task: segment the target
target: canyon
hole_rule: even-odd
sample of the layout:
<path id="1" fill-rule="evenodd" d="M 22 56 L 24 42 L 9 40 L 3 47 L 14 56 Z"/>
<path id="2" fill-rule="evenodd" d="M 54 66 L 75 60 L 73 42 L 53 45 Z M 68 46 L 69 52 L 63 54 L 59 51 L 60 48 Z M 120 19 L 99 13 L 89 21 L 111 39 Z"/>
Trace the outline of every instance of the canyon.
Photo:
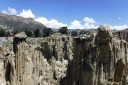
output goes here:
<path id="1" fill-rule="evenodd" d="M 55 33 L 52 35 L 48 37 L 41 38 L 31 38 L 27 37 L 25 33 L 23 32 L 17 34 L 13 37 L 0 37 L 0 85 L 127 85 L 128 83 L 128 32 L 127 30 L 121 31 L 114 31 L 110 30 L 110 26 L 106 25 L 102 25 L 95 31 L 90 33 L 84 34 L 83 36 L 73 37 L 69 36 L 71 35 L 63 35 L 59 33 Z"/>

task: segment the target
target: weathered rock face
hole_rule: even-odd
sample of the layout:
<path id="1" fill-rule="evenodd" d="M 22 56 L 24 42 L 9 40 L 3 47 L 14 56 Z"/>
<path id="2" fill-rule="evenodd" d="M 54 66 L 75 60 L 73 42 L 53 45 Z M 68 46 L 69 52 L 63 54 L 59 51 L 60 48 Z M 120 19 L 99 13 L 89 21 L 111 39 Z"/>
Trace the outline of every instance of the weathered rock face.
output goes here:
<path id="1" fill-rule="evenodd" d="M 1 54 L 0 71 L 1 76 L 0 77 L 0 85 L 42 85 L 60 85 L 61 82 L 60 82 L 66 75 L 66 74 L 68 63 L 69 62 L 73 59 L 73 40 L 71 36 L 66 36 L 58 33 L 44 39 L 40 38 L 41 39 L 27 38 L 25 33 L 18 33 L 14 38 L 10 39 L 5 39 L 5 41 L 3 37 L 3 42 L 0 43 L 1 45 L 1 50 L 0 48 Z M 8 42 L 12 41 L 13 42 L 9 43 Z M 4 43 L 7 43 L 7 44 L 4 45 Z"/>
<path id="2" fill-rule="evenodd" d="M 63 35 L 59 33 L 56 33 L 48 37 L 44 38 L 27 38 L 25 34 L 26 33 L 22 33 L 18 34 L 13 38 L 14 37 L 4 38 L 0 38 L 1 39 L 0 44 L 0 85 L 127 85 L 128 81 L 128 74 L 127 69 L 128 69 L 127 65 L 128 61 L 128 49 L 127 34 L 122 31 L 122 35 L 118 35 L 118 32 L 114 32 L 110 31 L 110 27 L 107 25 L 101 25 L 96 32 L 94 32 L 91 34 L 83 36 L 84 37 L 73 38 L 70 36 Z"/>
<path id="3" fill-rule="evenodd" d="M 116 85 L 127 85 L 128 78 L 127 75 L 127 69 L 128 51 L 127 46 L 128 48 L 128 43 L 124 40 L 118 40 L 115 38 L 111 36 L 113 36 L 110 30 L 109 31 L 109 26 L 103 25 L 99 28 L 98 27 L 98 32 L 89 38 L 75 38 L 74 41 L 74 52 L 73 61 L 73 65 L 71 69 L 72 70 L 71 77 L 71 84 L 69 85 L 111 85 L 109 84 Z"/>
<path id="4" fill-rule="evenodd" d="M 128 28 L 127 30 L 119 31 L 113 31 L 113 37 L 120 40 L 124 40 L 128 42 Z"/>

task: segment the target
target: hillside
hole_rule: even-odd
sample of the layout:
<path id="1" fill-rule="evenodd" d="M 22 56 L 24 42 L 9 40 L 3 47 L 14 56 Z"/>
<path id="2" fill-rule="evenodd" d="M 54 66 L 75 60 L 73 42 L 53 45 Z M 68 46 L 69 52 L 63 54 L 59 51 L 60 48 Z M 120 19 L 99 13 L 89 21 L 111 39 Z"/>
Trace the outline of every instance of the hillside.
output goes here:
<path id="1" fill-rule="evenodd" d="M 42 31 L 46 26 L 41 23 L 37 22 L 32 18 L 24 18 L 19 16 L 11 15 L 4 14 L 0 13 L 0 27 L 4 28 L 5 29 L 7 30 L 5 31 L 12 31 L 17 30 L 19 32 L 20 31 L 24 31 L 26 29 L 35 30 L 33 29 L 38 29 L 38 28 Z"/>

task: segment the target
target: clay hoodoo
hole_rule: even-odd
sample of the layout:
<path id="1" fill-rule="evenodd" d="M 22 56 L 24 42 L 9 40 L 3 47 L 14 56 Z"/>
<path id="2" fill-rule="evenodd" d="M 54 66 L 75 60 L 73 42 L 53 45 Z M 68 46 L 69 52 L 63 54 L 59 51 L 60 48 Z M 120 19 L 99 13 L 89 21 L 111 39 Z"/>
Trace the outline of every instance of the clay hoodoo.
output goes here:
<path id="1" fill-rule="evenodd" d="M 97 30 L 86 34 L 83 36 L 76 37 L 74 38 L 68 35 L 63 35 L 59 33 L 56 33 L 48 37 L 42 38 L 28 38 L 24 32 L 15 35 L 15 37 L 2 37 L 0 43 L 0 85 L 127 85 L 128 81 L 127 62 L 128 64 L 128 51 L 127 32 L 123 31 L 112 31 L 110 30 L 110 26 L 106 25 L 101 25 Z"/>

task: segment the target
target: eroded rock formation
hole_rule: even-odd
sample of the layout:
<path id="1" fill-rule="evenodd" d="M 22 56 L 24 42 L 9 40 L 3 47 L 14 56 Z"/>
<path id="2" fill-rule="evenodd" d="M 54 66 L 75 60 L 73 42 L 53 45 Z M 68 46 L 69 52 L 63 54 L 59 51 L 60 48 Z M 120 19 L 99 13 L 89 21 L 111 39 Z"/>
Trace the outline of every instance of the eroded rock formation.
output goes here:
<path id="1" fill-rule="evenodd" d="M 25 33 L 20 33 L 13 37 L 0 38 L 1 39 L 0 44 L 0 85 L 127 85 L 128 83 L 128 71 L 127 73 L 128 66 L 127 68 L 128 60 L 128 44 L 127 39 L 128 35 L 126 31 L 111 31 L 109 26 L 107 25 L 101 25 L 97 30 L 96 32 L 91 32 L 93 33 L 86 34 L 83 36 L 73 38 L 73 37 L 67 35 L 63 35 L 59 33 L 56 33 L 48 37 L 44 38 L 28 38 Z"/>

